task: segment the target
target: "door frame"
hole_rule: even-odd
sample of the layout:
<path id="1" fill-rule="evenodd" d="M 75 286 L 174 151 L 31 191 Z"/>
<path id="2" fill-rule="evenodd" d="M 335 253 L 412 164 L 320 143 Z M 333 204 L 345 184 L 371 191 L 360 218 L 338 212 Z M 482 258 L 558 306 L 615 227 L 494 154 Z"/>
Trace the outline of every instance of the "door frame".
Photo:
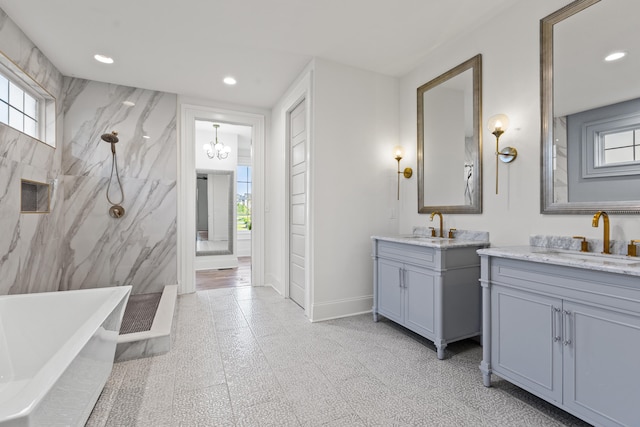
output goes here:
<path id="1" fill-rule="evenodd" d="M 179 99 L 179 134 L 177 163 L 178 169 L 177 198 L 177 227 L 178 289 L 181 294 L 195 292 L 195 255 L 196 223 L 195 187 L 192 181 L 195 170 L 195 120 L 211 120 L 248 126 L 252 126 L 252 174 L 253 178 L 252 191 L 252 236 L 251 249 L 252 263 L 251 282 L 252 286 L 264 286 L 264 193 L 265 171 L 264 166 L 265 136 L 265 115 L 251 112 L 239 111 L 216 106 L 199 105 L 192 101 Z"/>
<path id="2" fill-rule="evenodd" d="M 313 321 L 314 286 L 313 277 L 313 214 L 313 199 L 312 195 L 313 171 L 313 157 L 312 130 L 313 126 L 312 79 L 312 69 L 308 69 L 281 104 L 284 110 L 285 140 L 282 147 L 286 168 L 285 176 L 284 219 L 284 230 L 282 266 L 284 281 L 284 297 L 290 298 L 289 288 L 290 284 L 289 270 L 290 260 L 290 245 L 289 241 L 290 231 L 290 169 L 291 165 L 290 152 L 290 114 L 302 101 L 306 102 L 305 109 L 307 147 L 306 152 L 307 175 L 305 192 L 306 196 L 305 228 L 305 304 L 304 313 L 309 320 Z"/>

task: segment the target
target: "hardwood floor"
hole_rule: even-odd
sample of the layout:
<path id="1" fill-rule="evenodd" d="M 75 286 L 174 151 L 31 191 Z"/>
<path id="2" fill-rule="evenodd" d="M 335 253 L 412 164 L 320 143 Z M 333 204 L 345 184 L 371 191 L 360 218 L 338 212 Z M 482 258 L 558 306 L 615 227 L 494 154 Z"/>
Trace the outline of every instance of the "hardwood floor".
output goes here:
<path id="1" fill-rule="evenodd" d="M 240 286 L 247 286 L 251 285 L 251 257 L 238 257 L 238 268 L 218 270 L 206 270 L 196 271 L 196 289 L 197 291 Z"/>

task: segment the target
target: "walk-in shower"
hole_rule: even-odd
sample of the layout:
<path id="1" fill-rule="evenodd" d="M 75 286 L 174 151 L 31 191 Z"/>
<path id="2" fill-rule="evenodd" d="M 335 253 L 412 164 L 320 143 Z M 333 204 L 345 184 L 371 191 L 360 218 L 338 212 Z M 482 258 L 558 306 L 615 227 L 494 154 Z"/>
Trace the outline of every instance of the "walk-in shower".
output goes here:
<path id="1" fill-rule="evenodd" d="M 111 144 L 112 159 L 111 172 L 107 188 L 106 196 L 109 203 L 112 205 L 109 210 L 109 215 L 115 218 L 119 218 L 123 216 L 126 210 L 122 206 L 124 199 L 124 193 L 122 184 L 119 175 L 117 163 L 115 144 L 119 142 L 118 133 L 114 131 L 102 135 L 101 139 L 106 142 Z M 114 169 L 115 172 L 120 191 L 120 201 L 115 203 L 110 196 L 110 189 L 113 179 Z"/>

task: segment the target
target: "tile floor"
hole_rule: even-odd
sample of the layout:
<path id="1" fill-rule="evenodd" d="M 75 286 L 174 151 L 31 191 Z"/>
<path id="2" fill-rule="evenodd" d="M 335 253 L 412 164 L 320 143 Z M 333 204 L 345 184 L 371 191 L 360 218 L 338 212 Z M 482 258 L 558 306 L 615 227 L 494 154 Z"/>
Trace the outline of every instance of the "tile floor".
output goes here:
<path id="1" fill-rule="evenodd" d="M 583 422 L 504 381 L 494 378 L 494 387 L 484 388 L 478 367 L 482 349 L 471 340 L 453 344 L 447 350 L 447 360 L 438 361 L 433 344 L 386 321 L 374 323 L 370 314 L 311 324 L 297 305 L 280 297 L 273 289 L 261 287 L 239 287 L 204 291 L 179 297 L 170 353 L 164 355 L 115 364 L 112 374 L 86 426 L 395 426 L 586 426 Z"/>

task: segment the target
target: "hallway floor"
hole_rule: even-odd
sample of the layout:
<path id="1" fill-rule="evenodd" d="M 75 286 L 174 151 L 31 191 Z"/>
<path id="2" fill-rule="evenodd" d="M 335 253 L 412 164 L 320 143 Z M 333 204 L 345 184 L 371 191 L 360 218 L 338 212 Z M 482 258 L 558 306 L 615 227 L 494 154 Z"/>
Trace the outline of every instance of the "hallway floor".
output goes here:
<path id="1" fill-rule="evenodd" d="M 370 314 L 311 324 L 296 304 L 281 297 L 271 288 L 246 286 L 205 291 L 178 297 L 171 352 L 164 355 L 115 364 L 112 374 L 86 426 L 429 426 L 583 426 L 587 424 L 494 376 L 493 388 L 484 388 L 478 367 L 482 349 L 472 341 L 456 342 L 447 348 L 447 360 L 438 361 L 433 344 L 386 321 L 374 323 Z"/>
<path id="2" fill-rule="evenodd" d="M 238 266 L 234 268 L 215 270 L 200 270 L 195 272 L 196 280 L 196 291 L 201 291 L 213 289 L 241 286 L 247 286 L 251 284 L 251 256 L 247 257 L 238 257 Z"/>

